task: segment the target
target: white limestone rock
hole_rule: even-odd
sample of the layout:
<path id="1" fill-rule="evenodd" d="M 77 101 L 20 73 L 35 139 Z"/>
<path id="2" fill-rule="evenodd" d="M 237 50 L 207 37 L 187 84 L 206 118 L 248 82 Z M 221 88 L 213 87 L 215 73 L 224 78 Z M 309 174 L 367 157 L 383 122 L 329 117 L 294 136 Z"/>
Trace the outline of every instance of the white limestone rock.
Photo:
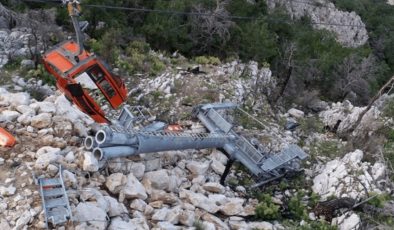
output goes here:
<path id="1" fill-rule="evenodd" d="M 210 163 L 203 163 L 195 161 L 189 161 L 186 166 L 186 167 L 192 174 L 197 175 L 202 175 L 206 173 L 209 168 Z"/>
<path id="2" fill-rule="evenodd" d="M 181 224 L 189 227 L 193 226 L 194 222 L 195 222 L 196 218 L 195 212 L 190 210 L 183 210 L 179 215 L 179 223 L 181 223 Z"/>
<path id="3" fill-rule="evenodd" d="M 108 215 L 111 217 L 119 216 L 123 214 L 127 214 L 128 213 L 127 209 L 123 203 L 119 203 L 115 198 L 108 196 L 104 196 L 104 199 L 108 202 L 109 206 Z"/>
<path id="4" fill-rule="evenodd" d="M 23 105 L 29 105 L 30 101 L 30 95 L 27 93 L 9 93 L 6 91 L 3 93 L 0 92 L 0 102 L 2 102 L 6 105 L 14 106 Z"/>
<path id="5" fill-rule="evenodd" d="M 219 218 L 211 214 L 207 213 L 205 213 L 202 217 L 203 220 L 209 222 L 209 223 L 213 223 L 215 225 L 216 229 L 221 229 L 228 230 L 230 229 L 226 223 L 224 222 Z"/>
<path id="6" fill-rule="evenodd" d="M 376 162 L 372 167 L 372 176 L 374 179 L 375 180 L 380 180 L 384 178 L 386 174 L 386 165 L 380 162 Z"/>
<path id="7" fill-rule="evenodd" d="M 79 203 L 77 207 L 75 209 L 74 217 L 75 221 L 80 222 L 88 222 L 89 225 L 93 228 L 99 230 L 104 230 L 106 229 L 108 224 L 107 221 L 107 215 L 105 211 L 97 206 L 90 202 L 85 202 L 87 203 Z"/>
<path id="8" fill-rule="evenodd" d="M 215 149 L 210 156 L 210 158 L 214 161 L 219 161 L 221 164 L 226 165 L 228 160 L 228 159 L 225 154 L 224 154 L 218 150 Z"/>
<path id="9" fill-rule="evenodd" d="M 3 116 L 4 121 L 11 122 L 15 121 L 21 114 L 18 112 L 16 111 L 6 110 L 2 112 L 1 113 L 2 118 Z"/>
<path id="10" fill-rule="evenodd" d="M 74 187 L 74 188 L 76 187 L 78 182 L 77 179 L 76 175 L 73 173 L 67 170 L 63 170 L 62 174 L 63 176 L 64 182 L 66 187 Z"/>
<path id="11" fill-rule="evenodd" d="M 168 214 L 169 214 L 170 210 L 166 207 L 159 209 L 155 211 L 154 215 L 152 216 L 152 220 L 157 221 L 165 221 Z"/>
<path id="12" fill-rule="evenodd" d="M 304 117 L 304 112 L 300 110 L 294 108 L 290 108 L 292 109 L 288 110 L 289 115 L 295 118 L 298 118 L 299 119 Z"/>
<path id="13" fill-rule="evenodd" d="M 332 195 L 339 197 L 350 197 L 356 199 L 366 195 L 365 192 L 365 188 L 369 191 L 373 191 L 379 194 L 383 192 L 379 188 L 379 181 L 373 178 L 374 174 L 370 175 L 370 171 L 377 173 L 379 178 L 382 172 L 378 172 L 375 167 L 375 172 L 369 162 L 362 162 L 363 154 L 362 150 L 355 150 L 355 151 L 347 154 L 341 159 L 337 158 L 328 162 L 324 165 L 317 167 L 317 175 L 314 177 L 313 182 L 312 190 L 324 199 Z"/>
<path id="14" fill-rule="evenodd" d="M 145 171 L 145 165 L 142 163 L 137 162 L 133 163 L 130 167 L 130 172 L 134 174 L 133 175 L 138 179 L 141 180 L 143 178 Z"/>
<path id="15" fill-rule="evenodd" d="M 134 199 L 130 204 L 130 208 L 133 209 L 137 210 L 141 212 L 144 212 L 147 205 L 146 202 L 140 199 Z"/>
<path id="16" fill-rule="evenodd" d="M 188 190 L 182 189 L 180 192 L 180 196 L 181 200 L 183 198 L 185 199 L 196 207 L 203 209 L 208 212 L 211 213 L 215 213 L 220 210 L 219 206 L 217 206 L 215 202 L 202 194 L 193 192 Z"/>
<path id="17" fill-rule="evenodd" d="M 54 148 L 50 146 L 44 146 L 37 151 L 36 154 L 37 159 L 35 163 L 35 167 L 38 169 L 45 169 L 47 168 L 49 164 L 56 162 L 60 159 L 60 154 L 59 156 L 60 150 L 60 148 Z"/>
<path id="18" fill-rule="evenodd" d="M 228 216 L 231 216 L 238 215 L 244 211 L 243 205 L 245 202 L 245 200 L 241 198 L 228 198 L 228 203 L 227 201 L 224 205 L 220 206 L 220 212 Z"/>
<path id="19" fill-rule="evenodd" d="M 111 219 L 111 223 L 108 228 L 108 230 L 137 230 L 137 228 L 132 221 L 128 220 L 124 220 L 120 217 L 115 217 Z"/>
<path id="20" fill-rule="evenodd" d="M 209 194 L 209 200 L 210 200 L 217 204 L 218 205 L 223 205 L 227 203 L 228 202 L 228 198 L 225 195 L 221 194 Z"/>
<path id="21" fill-rule="evenodd" d="M 169 176 L 167 170 L 163 169 L 162 170 L 154 171 L 145 173 L 142 183 L 146 186 L 144 187 L 150 186 L 154 189 L 163 190 L 168 190 L 169 184 Z"/>
<path id="22" fill-rule="evenodd" d="M 364 45 L 368 40 L 368 34 L 366 27 L 361 18 L 361 17 L 354 12 L 348 12 L 337 9 L 333 3 L 327 1 L 319 2 L 323 4 L 318 4 L 313 0 L 308 0 L 303 4 L 294 4 L 286 0 L 268 0 L 267 4 L 270 9 L 277 7 L 282 6 L 288 11 L 292 18 L 300 19 L 302 17 L 306 17 L 310 18 L 314 28 L 327 30 L 333 33 L 339 43 L 347 47 L 358 47 Z M 333 26 L 330 24 L 345 24 L 352 25 L 355 27 L 341 26 Z"/>
<path id="23" fill-rule="evenodd" d="M 163 222 L 159 222 L 157 223 L 157 227 L 158 229 L 173 230 L 181 230 L 182 228 L 178 226 L 176 226 L 172 224 L 171 223 L 166 221 L 161 221 Z"/>
<path id="24" fill-rule="evenodd" d="M 124 186 L 126 183 L 127 177 L 121 173 L 114 173 L 107 177 L 106 180 L 105 184 L 109 191 L 114 194 L 118 194 Z"/>
<path id="25" fill-rule="evenodd" d="M 203 185 L 204 190 L 215 193 L 224 193 L 225 189 L 226 188 L 219 183 L 215 182 L 208 182 Z"/>
<path id="26" fill-rule="evenodd" d="M 16 190 L 16 188 L 12 185 L 7 186 L 9 187 L 1 186 L 0 187 L 0 195 L 5 196 L 11 196 L 15 194 Z"/>
<path id="27" fill-rule="evenodd" d="M 27 114 L 32 116 L 36 115 L 36 111 L 34 109 L 27 105 L 20 105 L 16 107 L 16 111 L 17 111 L 22 114 Z"/>
<path id="28" fill-rule="evenodd" d="M 23 114 L 17 118 L 17 122 L 23 125 L 25 125 L 25 126 L 30 124 L 31 122 L 32 116 L 30 114 L 26 113 L 27 114 Z"/>
<path id="29" fill-rule="evenodd" d="M 41 101 L 43 102 L 39 102 L 35 103 L 38 108 L 38 112 L 41 113 L 47 113 L 56 114 L 57 108 L 56 110 L 56 105 L 54 103 L 46 101 Z M 33 107 L 33 104 L 29 106 Z"/>
<path id="30" fill-rule="evenodd" d="M 67 153 L 66 157 L 65 155 L 65 160 L 69 163 L 73 163 L 75 159 L 75 156 L 73 151 L 69 151 L 71 152 Z"/>
<path id="31" fill-rule="evenodd" d="M 213 171 L 217 174 L 222 175 L 225 170 L 225 165 L 223 165 L 220 161 L 216 160 L 212 160 L 211 167 Z"/>
<path id="32" fill-rule="evenodd" d="M 252 229 L 267 230 L 274 230 L 274 225 L 268 222 L 262 221 L 260 222 L 252 222 L 248 223 L 248 229 Z"/>
<path id="33" fill-rule="evenodd" d="M 41 113 L 31 118 L 31 126 L 40 129 L 49 127 L 52 123 L 52 118 L 51 114 L 47 113 Z"/>
<path id="34" fill-rule="evenodd" d="M 144 200 L 147 199 L 147 195 L 146 191 L 144 187 L 132 173 L 129 173 L 127 177 L 126 184 L 121 191 L 125 198 L 136 198 Z"/>
<path id="35" fill-rule="evenodd" d="M 360 229 L 361 225 L 361 220 L 359 216 L 355 213 L 351 212 L 348 212 L 332 220 L 332 225 L 338 225 L 339 230 L 355 230 Z"/>
<path id="36" fill-rule="evenodd" d="M 94 172 L 98 171 L 99 167 L 99 164 L 96 158 L 95 158 L 91 152 L 84 152 L 83 170 L 85 171 Z"/>
<path id="37" fill-rule="evenodd" d="M 16 230 L 20 230 L 25 228 L 26 226 L 32 219 L 33 218 L 30 211 L 28 210 L 27 210 L 23 212 L 21 216 L 20 216 L 16 222 L 16 224 L 14 228 Z"/>

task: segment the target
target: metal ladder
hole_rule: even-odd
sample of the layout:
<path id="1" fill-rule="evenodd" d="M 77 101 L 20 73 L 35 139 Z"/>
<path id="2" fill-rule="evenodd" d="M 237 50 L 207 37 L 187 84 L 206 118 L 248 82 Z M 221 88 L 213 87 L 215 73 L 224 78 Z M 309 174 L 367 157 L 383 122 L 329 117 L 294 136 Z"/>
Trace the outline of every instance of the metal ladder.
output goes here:
<path id="1" fill-rule="evenodd" d="M 305 160 L 308 156 L 301 148 L 296 145 L 289 145 L 288 147 L 281 152 L 275 155 L 273 155 L 268 158 L 262 163 L 261 167 L 264 171 L 268 172 L 276 169 L 288 163 L 297 158 L 301 160 Z"/>
<path id="2" fill-rule="evenodd" d="M 66 192 L 62 176 L 62 170 L 60 165 L 59 170 L 58 177 L 54 178 L 37 178 L 37 182 L 40 188 L 40 192 L 42 200 L 43 207 L 45 215 L 45 221 L 47 229 L 48 227 L 48 222 L 52 223 L 52 225 L 56 225 L 64 223 L 68 221 L 68 220 L 72 220 L 72 213 L 70 208 L 69 203 L 68 197 Z"/>
<path id="3" fill-rule="evenodd" d="M 244 155 L 251 160 L 256 164 L 258 164 L 264 159 L 264 155 L 260 152 L 247 140 L 242 136 L 239 136 L 238 140 L 236 142 L 236 146 L 237 146 L 240 153 Z"/>

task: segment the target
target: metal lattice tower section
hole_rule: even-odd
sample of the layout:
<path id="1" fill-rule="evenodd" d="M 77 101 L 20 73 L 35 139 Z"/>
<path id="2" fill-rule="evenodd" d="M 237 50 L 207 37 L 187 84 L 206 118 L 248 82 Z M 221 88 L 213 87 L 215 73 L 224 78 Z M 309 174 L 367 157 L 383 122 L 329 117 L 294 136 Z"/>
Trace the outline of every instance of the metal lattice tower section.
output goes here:
<path id="1" fill-rule="evenodd" d="M 94 155 L 98 160 L 103 161 L 112 158 L 129 156 L 144 153 L 150 153 L 173 150 L 216 148 L 223 150 L 232 161 L 236 160 L 240 162 L 249 169 L 252 174 L 260 181 L 258 184 L 262 184 L 275 178 L 283 176 L 289 171 L 298 171 L 300 166 L 299 161 L 304 159 L 308 156 L 302 149 L 295 145 L 290 145 L 282 151 L 275 154 L 271 154 L 263 152 L 257 147 L 256 143 L 252 143 L 244 137 L 236 133 L 233 129 L 233 125 L 229 122 L 220 114 L 220 110 L 227 110 L 236 109 L 238 105 L 231 103 L 222 103 L 218 104 L 211 104 L 201 105 L 194 108 L 193 113 L 209 131 L 208 133 L 167 132 L 163 131 L 165 124 L 161 122 L 153 123 L 138 130 L 133 127 L 135 123 L 145 118 L 140 108 L 124 107 L 118 119 L 117 125 L 104 128 L 97 133 L 95 137 L 88 137 L 85 142 L 86 149 L 93 150 Z"/>

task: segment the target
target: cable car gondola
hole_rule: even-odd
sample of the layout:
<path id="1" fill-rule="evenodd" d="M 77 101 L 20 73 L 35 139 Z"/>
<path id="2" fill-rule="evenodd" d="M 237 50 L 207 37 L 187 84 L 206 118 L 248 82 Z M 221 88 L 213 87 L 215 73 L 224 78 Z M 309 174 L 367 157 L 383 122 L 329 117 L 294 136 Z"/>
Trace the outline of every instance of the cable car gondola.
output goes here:
<path id="1" fill-rule="evenodd" d="M 70 17 L 71 17 L 76 33 L 77 41 L 65 41 L 48 51 L 43 56 L 43 63 L 47 71 L 53 75 L 56 79 L 56 85 L 65 95 L 69 100 L 77 106 L 83 112 L 87 114 L 98 123 L 109 123 L 99 103 L 95 100 L 93 95 L 100 93 L 109 104 L 115 109 L 119 107 L 127 99 L 127 90 L 125 84 L 119 76 L 115 75 L 107 68 L 106 64 L 102 61 L 94 54 L 88 52 L 84 49 L 82 44 L 83 36 L 78 19 L 80 8 L 78 0 L 66 1 Z"/>

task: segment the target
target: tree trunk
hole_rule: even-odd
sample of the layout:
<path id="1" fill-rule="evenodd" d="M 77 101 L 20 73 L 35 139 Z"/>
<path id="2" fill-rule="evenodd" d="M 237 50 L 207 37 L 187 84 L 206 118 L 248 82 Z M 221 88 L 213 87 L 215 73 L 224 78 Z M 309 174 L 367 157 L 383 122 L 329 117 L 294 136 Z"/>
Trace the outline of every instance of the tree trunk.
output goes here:
<path id="1" fill-rule="evenodd" d="M 359 115 L 357 120 L 353 126 L 349 129 L 348 133 L 351 134 L 358 126 L 361 122 L 365 114 L 370 110 L 372 106 L 382 95 L 386 90 L 387 89 L 394 84 L 394 76 L 384 84 L 378 92 L 371 100 L 369 104 L 367 106 Z"/>

